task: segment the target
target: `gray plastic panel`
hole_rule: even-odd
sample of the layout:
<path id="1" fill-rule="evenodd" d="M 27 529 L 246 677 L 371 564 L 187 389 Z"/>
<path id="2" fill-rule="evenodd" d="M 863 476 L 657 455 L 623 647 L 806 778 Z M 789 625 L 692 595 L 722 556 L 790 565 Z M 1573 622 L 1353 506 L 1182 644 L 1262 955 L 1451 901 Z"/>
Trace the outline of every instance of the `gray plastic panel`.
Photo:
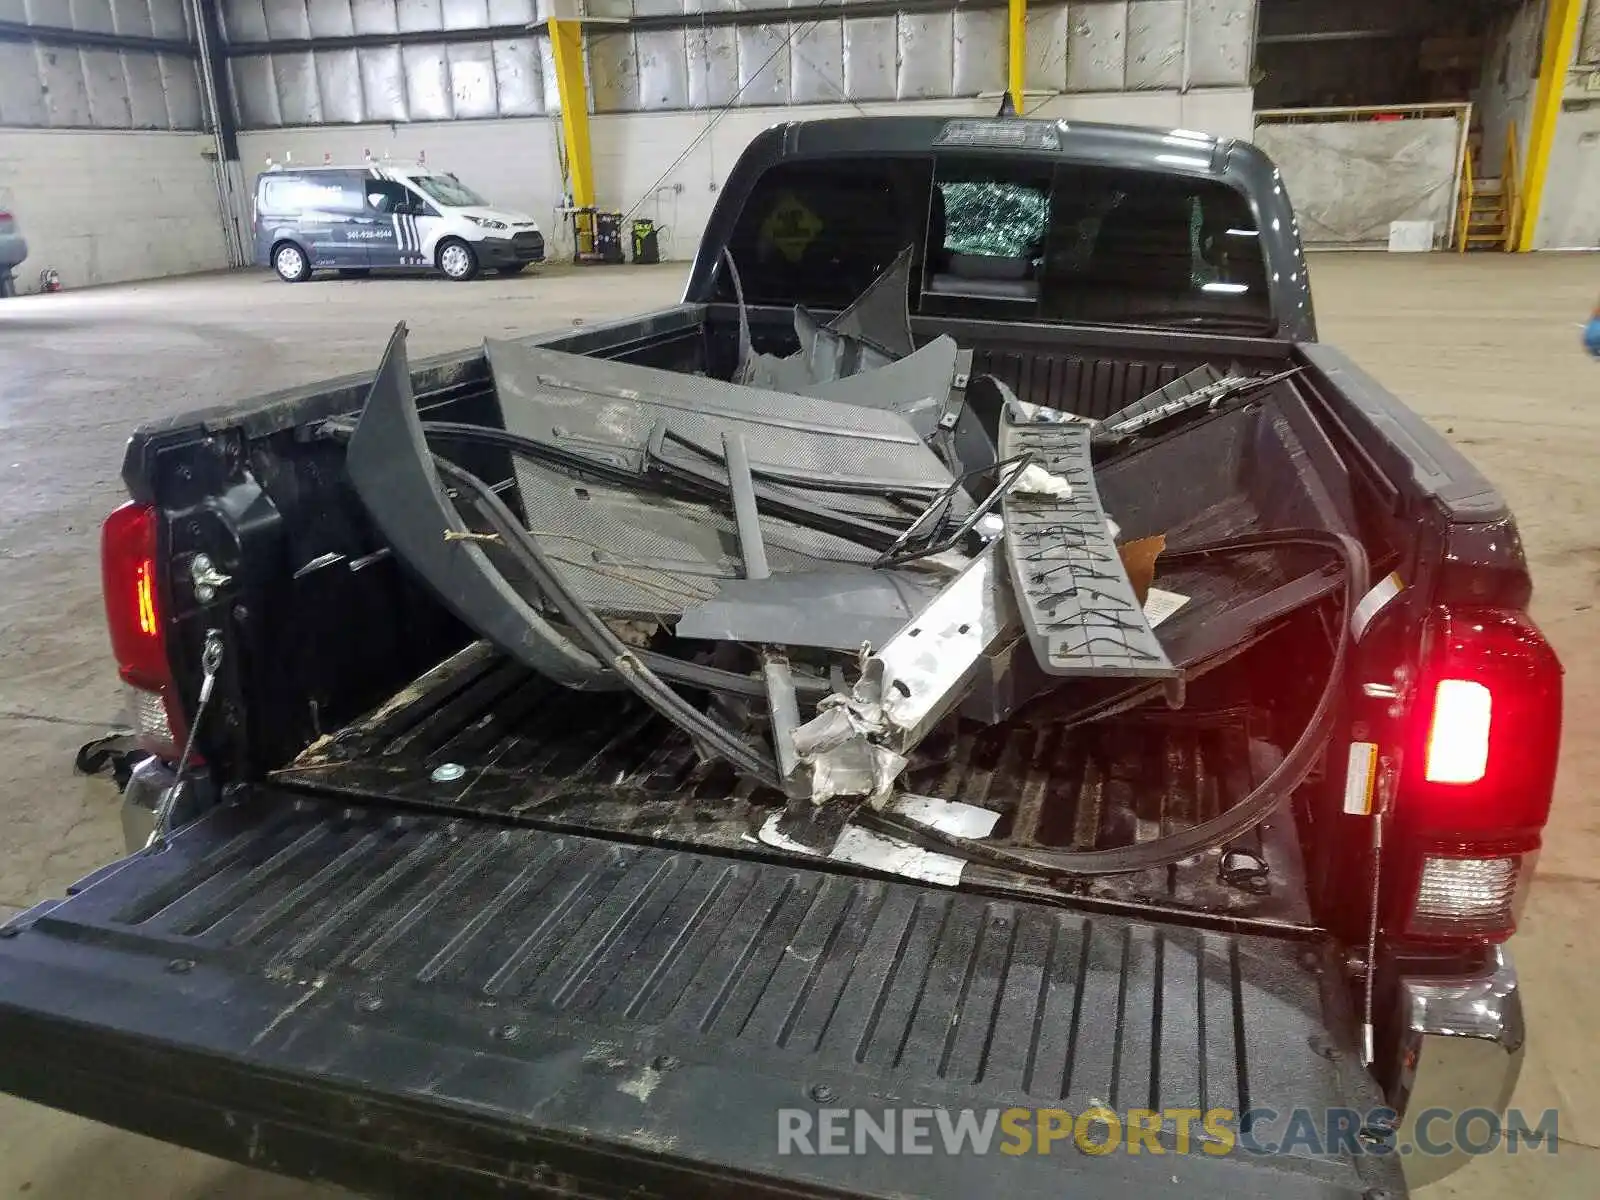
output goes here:
<path id="1" fill-rule="evenodd" d="M 825 481 L 834 487 L 879 489 L 891 486 L 931 496 L 949 485 L 953 478 L 906 417 L 893 412 L 745 387 L 711 379 L 490 340 L 485 343 L 507 429 L 536 441 L 640 471 L 651 436 L 662 423 L 700 447 L 720 448 L 722 430 L 738 428 L 747 441 L 753 471 L 786 481 Z M 844 492 L 830 494 L 831 506 L 852 511 L 877 511 L 878 505 L 864 507 Z"/>
<path id="2" fill-rule="evenodd" d="M 918 613 L 945 581 L 936 575 L 902 570 L 827 570 L 784 575 L 761 580 L 728 580 L 714 598 L 686 612 L 675 629 L 678 637 L 822 648 L 854 653 L 865 643 L 881 647 Z"/>
<path id="3" fill-rule="evenodd" d="M 1048 470 L 1067 479 L 1073 491 L 1065 500 L 1010 493 L 1001 503 L 1006 527 L 1005 552 L 1025 626 L 1042 668 L 1055 675 L 1169 678 L 1178 674 L 1146 621 L 1107 525 L 1094 480 L 1088 426 L 1071 424 L 1017 424 L 1010 418 L 1009 410 L 1000 425 L 1000 458 L 1030 453 Z"/>
<path id="4" fill-rule="evenodd" d="M 1221 380 L 1223 374 L 1208 364 L 1204 364 L 1151 393 L 1115 411 L 1103 419 L 1103 425 L 1109 430 L 1118 432 L 1118 427 L 1185 399 L 1201 389 Z"/>
<path id="5" fill-rule="evenodd" d="M 652 495 L 592 481 L 581 482 L 517 455 L 514 473 L 531 530 L 585 603 L 604 615 L 669 619 L 718 594 L 718 589 L 739 580 L 743 571 L 735 522 L 729 512 L 707 504 Z M 854 561 L 866 572 L 873 553 L 834 536 L 763 518 L 761 531 L 773 573 L 807 572 Z"/>

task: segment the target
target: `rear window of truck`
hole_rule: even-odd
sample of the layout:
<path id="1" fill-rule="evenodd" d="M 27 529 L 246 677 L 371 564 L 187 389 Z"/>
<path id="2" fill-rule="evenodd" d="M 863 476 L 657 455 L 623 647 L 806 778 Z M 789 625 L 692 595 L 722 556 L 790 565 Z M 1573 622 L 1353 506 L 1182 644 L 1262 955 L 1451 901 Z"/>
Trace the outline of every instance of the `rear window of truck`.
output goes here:
<path id="1" fill-rule="evenodd" d="M 927 158 L 782 163 L 768 170 L 754 185 L 729 241 L 749 303 L 842 308 L 909 244 L 916 244 L 920 270 L 913 274 L 912 311 L 1006 319 L 1127 323 L 1269 320 L 1272 312 L 1268 276 L 1251 207 L 1240 193 L 1216 180 L 1033 160 Z M 718 298 L 733 300 L 731 282 L 721 278 Z"/>

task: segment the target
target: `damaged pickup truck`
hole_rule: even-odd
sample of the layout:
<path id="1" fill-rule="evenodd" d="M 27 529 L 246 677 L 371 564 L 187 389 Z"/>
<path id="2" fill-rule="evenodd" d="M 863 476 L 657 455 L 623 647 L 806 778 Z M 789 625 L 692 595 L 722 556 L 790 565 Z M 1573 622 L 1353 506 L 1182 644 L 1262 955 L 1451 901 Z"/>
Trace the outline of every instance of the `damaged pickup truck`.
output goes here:
<path id="1" fill-rule="evenodd" d="M 105 524 L 104 579 L 113 646 L 147 749 L 124 796 L 131 855 L 11 921 L 0 941 L 0 1087 L 17 1095 L 243 1162 L 376 1194 L 1394 1197 L 1461 1164 L 1460 1152 L 1400 1154 L 1427 1111 L 1506 1106 L 1524 1043 L 1510 937 L 1551 803 L 1561 712 L 1560 664 L 1526 613 L 1532 586 L 1504 501 L 1447 443 L 1317 334 L 1296 223 L 1276 170 L 1253 146 L 1194 134 L 1030 121 L 904 117 L 789 124 L 756 137 L 724 185 L 680 306 L 624 321 L 411 362 L 399 327 L 372 375 L 165 421 L 133 435 L 123 472 L 132 499 Z M 913 1135 L 911 1113 L 987 1122 L 1006 1110 L 1038 1137 L 962 1145 Z M 1299 1113 L 1321 1136 L 1284 1136 Z"/>

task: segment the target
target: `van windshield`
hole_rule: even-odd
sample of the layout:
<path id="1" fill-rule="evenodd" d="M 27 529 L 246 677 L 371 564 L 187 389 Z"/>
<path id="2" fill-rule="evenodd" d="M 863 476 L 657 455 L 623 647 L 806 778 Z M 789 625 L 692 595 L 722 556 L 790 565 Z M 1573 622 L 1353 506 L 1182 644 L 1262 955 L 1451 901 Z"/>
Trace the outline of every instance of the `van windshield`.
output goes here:
<path id="1" fill-rule="evenodd" d="M 411 176 L 411 182 L 437 203 L 447 207 L 487 206 L 488 202 L 454 177 L 446 175 Z"/>

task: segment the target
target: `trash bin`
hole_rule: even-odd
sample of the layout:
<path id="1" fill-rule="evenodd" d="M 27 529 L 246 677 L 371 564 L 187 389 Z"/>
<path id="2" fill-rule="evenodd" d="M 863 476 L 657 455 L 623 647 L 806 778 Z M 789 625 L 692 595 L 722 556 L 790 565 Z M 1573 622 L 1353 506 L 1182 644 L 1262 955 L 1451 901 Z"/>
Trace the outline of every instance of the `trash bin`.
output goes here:
<path id="1" fill-rule="evenodd" d="M 595 252 L 603 263 L 618 264 L 626 262 L 621 235 L 622 214 L 614 212 L 596 212 L 595 217 Z"/>
<path id="2" fill-rule="evenodd" d="M 632 224 L 632 259 L 635 264 L 649 265 L 660 263 L 659 232 L 653 221 L 646 219 L 635 219 Z"/>

